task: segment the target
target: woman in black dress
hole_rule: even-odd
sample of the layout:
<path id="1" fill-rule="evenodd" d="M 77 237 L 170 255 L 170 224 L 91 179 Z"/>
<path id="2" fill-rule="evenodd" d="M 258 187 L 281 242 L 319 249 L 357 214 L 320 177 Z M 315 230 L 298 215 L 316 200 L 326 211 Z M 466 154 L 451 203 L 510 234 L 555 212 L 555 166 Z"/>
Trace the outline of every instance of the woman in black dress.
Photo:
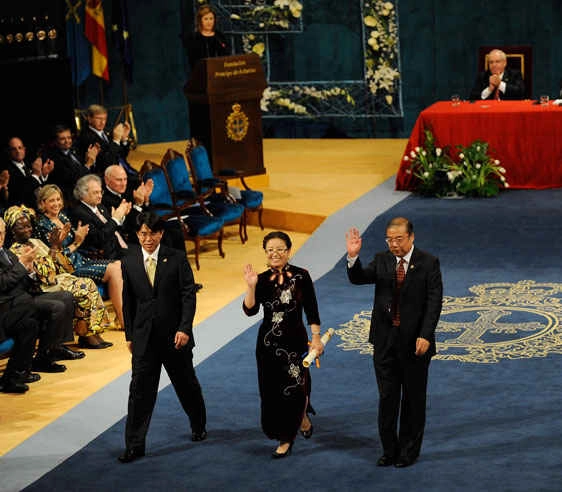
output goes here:
<path id="1" fill-rule="evenodd" d="M 249 287 L 243 302 L 243 310 L 249 316 L 257 314 L 261 304 L 264 310 L 264 318 L 259 330 L 256 349 L 259 388 L 261 400 L 261 420 L 263 432 L 270 438 L 280 442 L 273 454 L 273 459 L 289 456 L 295 438 L 299 430 L 305 438 L 311 437 L 313 429 L 308 413 L 314 413 L 310 403 L 310 392 L 311 386 L 309 370 L 303 367 L 302 360 L 309 350 L 315 349 L 321 355 L 324 346 L 320 340 L 320 322 L 317 303 L 312 280 L 307 270 L 288 264 L 292 244 L 288 234 L 275 230 L 264 237 L 263 244 L 269 269 L 258 275 L 250 264 L 244 267 L 244 277 Z M 308 347 L 308 336 L 303 320 L 303 309 L 311 328 L 312 342 Z"/>
<path id="2" fill-rule="evenodd" d="M 231 53 L 226 37 L 220 31 L 216 30 L 216 17 L 211 5 L 204 4 L 197 10 L 196 23 L 197 31 L 187 38 L 187 50 L 189 63 L 192 71 L 199 60 L 212 57 L 227 56 Z"/>

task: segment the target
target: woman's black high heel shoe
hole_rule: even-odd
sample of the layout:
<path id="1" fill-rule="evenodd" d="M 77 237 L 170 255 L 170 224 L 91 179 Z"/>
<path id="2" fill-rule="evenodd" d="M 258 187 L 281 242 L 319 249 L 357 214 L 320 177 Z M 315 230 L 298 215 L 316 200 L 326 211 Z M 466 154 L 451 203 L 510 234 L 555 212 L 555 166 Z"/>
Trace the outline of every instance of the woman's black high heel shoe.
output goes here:
<path id="1" fill-rule="evenodd" d="M 287 457 L 291 454 L 291 450 L 293 446 L 294 442 L 291 442 L 289 446 L 285 452 L 284 453 L 280 453 L 275 450 L 272 454 L 272 458 L 275 459 L 279 459 Z"/>

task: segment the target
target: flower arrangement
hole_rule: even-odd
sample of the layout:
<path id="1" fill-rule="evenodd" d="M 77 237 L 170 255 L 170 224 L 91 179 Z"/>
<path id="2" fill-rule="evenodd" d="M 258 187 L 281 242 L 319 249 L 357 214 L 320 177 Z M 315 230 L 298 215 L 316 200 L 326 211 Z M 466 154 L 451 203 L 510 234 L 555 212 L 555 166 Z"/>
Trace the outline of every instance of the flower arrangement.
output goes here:
<path id="1" fill-rule="evenodd" d="M 264 0 L 244 0 L 244 8 L 237 13 L 232 13 L 230 17 L 234 21 L 244 21 L 246 25 L 250 24 L 253 29 L 268 31 L 277 30 L 288 30 L 294 21 L 301 18 L 303 5 L 297 0 L 274 0 L 273 4 L 268 5 Z"/>
<path id="2" fill-rule="evenodd" d="M 283 87 L 278 87 L 274 89 L 267 87 L 264 91 L 261 101 L 261 110 L 266 113 L 272 109 L 271 106 L 276 106 L 276 109 L 283 109 L 292 114 L 304 116 L 308 116 L 312 114 L 313 110 L 321 111 L 322 102 L 326 102 L 331 98 L 339 98 L 347 104 L 351 105 L 355 105 L 355 101 L 349 92 L 344 89 L 337 87 L 332 87 L 328 89 L 318 89 L 313 86 L 304 86 L 290 85 Z"/>
<path id="3" fill-rule="evenodd" d="M 400 74 L 398 67 L 398 60 L 399 50 L 397 16 L 394 4 L 387 0 L 372 0 L 365 3 L 363 11 L 363 21 L 367 28 L 365 33 L 367 45 L 365 51 L 366 79 L 370 92 L 376 95 L 384 95 L 387 105 L 392 105 L 395 92 L 397 91 Z"/>
<path id="4" fill-rule="evenodd" d="M 500 166 L 500 161 L 494 159 L 488 154 L 489 146 L 486 142 L 476 141 L 465 147 L 460 145 L 456 147 L 459 151 L 456 161 L 451 157 L 449 147 L 441 148 L 436 146 L 434 137 L 431 131 L 427 129 L 423 131 L 425 138 L 423 148 L 417 147 L 404 157 L 404 161 L 409 162 L 409 166 L 405 173 L 414 175 L 417 179 L 417 186 L 415 191 L 424 195 L 442 197 L 464 196 L 487 197 L 496 196 L 501 189 L 510 187 L 505 177 L 506 169 Z"/>

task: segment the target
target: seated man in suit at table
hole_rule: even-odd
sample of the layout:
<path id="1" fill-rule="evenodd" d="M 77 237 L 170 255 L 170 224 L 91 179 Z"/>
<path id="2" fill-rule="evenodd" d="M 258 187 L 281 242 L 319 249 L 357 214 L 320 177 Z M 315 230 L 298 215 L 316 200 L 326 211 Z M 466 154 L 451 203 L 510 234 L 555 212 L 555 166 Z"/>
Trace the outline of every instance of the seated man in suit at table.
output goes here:
<path id="1" fill-rule="evenodd" d="M 524 98 L 525 88 L 521 73 L 517 70 L 507 68 L 507 56 L 502 50 L 494 49 L 488 55 L 488 70 L 479 74 L 476 80 L 470 95 L 470 100 L 484 100 L 488 99 L 511 100 L 520 100 Z"/>

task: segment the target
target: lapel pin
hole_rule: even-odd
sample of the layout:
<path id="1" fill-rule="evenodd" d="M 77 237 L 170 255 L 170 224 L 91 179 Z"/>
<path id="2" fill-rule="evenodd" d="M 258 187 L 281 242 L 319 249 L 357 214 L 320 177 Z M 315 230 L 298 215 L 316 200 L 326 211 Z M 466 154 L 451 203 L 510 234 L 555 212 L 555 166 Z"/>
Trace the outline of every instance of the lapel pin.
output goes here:
<path id="1" fill-rule="evenodd" d="M 167 258 L 164 258 L 163 261 L 165 264 L 167 262 Z"/>

